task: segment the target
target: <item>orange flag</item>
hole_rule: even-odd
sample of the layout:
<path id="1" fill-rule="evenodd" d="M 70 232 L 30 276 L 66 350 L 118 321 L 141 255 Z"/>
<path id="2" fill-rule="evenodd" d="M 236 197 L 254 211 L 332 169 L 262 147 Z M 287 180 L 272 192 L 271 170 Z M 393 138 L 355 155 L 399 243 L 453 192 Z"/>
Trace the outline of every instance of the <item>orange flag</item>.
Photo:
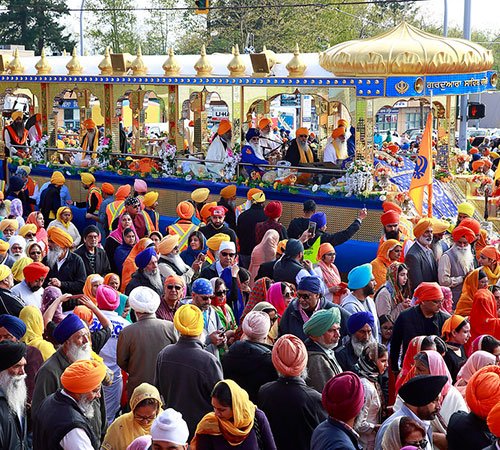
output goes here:
<path id="1" fill-rule="evenodd" d="M 409 195 L 412 199 L 419 215 L 422 216 L 423 203 L 424 197 L 424 192 L 426 185 L 428 188 L 428 216 L 432 218 L 432 162 L 432 114 L 429 112 L 427 119 L 426 125 L 419 148 L 419 153 L 416 162 L 414 171 L 409 190 Z"/>

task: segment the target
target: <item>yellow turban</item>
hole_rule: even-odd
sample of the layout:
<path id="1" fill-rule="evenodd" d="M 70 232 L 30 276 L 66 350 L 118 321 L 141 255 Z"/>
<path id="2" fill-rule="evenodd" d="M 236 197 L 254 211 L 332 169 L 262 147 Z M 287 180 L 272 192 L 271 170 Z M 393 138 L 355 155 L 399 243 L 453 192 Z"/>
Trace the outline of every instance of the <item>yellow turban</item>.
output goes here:
<path id="1" fill-rule="evenodd" d="M 467 215 L 469 217 L 473 217 L 475 211 L 475 207 L 471 204 L 467 202 L 464 202 L 458 205 L 458 213 Z"/>
<path id="2" fill-rule="evenodd" d="M 207 200 L 208 196 L 209 196 L 210 192 L 208 188 L 198 188 L 191 193 L 191 198 L 194 202 L 198 203 L 202 203 Z"/>
<path id="3" fill-rule="evenodd" d="M 12 273 L 10 268 L 7 266 L 3 264 L 1 265 L 0 266 L 0 282 L 4 280 Z"/>
<path id="4" fill-rule="evenodd" d="M 266 197 L 264 192 L 257 192 L 259 193 L 255 193 L 252 197 L 252 201 L 256 203 L 263 203 L 266 201 Z"/>
<path id="5" fill-rule="evenodd" d="M 418 238 L 423 235 L 423 234 L 428 228 L 432 228 L 433 226 L 433 220 L 430 218 L 421 218 L 418 223 L 414 226 L 413 231 L 415 238 Z"/>
<path id="6" fill-rule="evenodd" d="M 20 169 L 22 169 L 28 176 L 31 172 L 31 167 L 25 165 L 21 165 L 17 168 Z"/>
<path id="7" fill-rule="evenodd" d="M 72 393 L 82 394 L 91 392 L 100 386 L 106 374 L 106 368 L 103 363 L 92 360 L 80 360 L 73 363 L 68 367 L 66 368 L 61 376 L 61 383 L 64 389 Z"/>
<path id="8" fill-rule="evenodd" d="M 237 195 L 236 194 L 237 189 L 236 185 L 229 185 L 220 190 L 220 196 L 225 199 L 228 199 L 233 197 Z"/>
<path id="9" fill-rule="evenodd" d="M 256 193 L 260 193 L 264 192 L 260 189 L 256 188 L 250 188 L 247 192 L 247 200 L 252 200 L 253 195 L 255 195 Z"/>
<path id="10" fill-rule="evenodd" d="M 23 281 L 25 277 L 23 271 L 25 267 L 33 262 L 34 261 L 30 258 L 25 256 L 26 257 L 22 257 L 14 263 L 11 270 L 14 278 L 14 280 L 19 282 Z"/>
<path id="11" fill-rule="evenodd" d="M 178 245 L 179 241 L 179 237 L 178 233 L 173 235 L 168 235 L 162 239 L 158 245 L 158 252 L 162 255 L 167 255 L 172 252 L 173 249 Z"/>
<path id="12" fill-rule="evenodd" d="M 438 234 L 443 233 L 450 228 L 450 223 L 446 221 L 433 218 L 432 219 L 432 223 L 433 233 Z"/>
<path id="13" fill-rule="evenodd" d="M 8 242 L 1 240 L 0 241 L 0 254 L 4 254 L 8 251 L 10 246 Z"/>
<path id="14" fill-rule="evenodd" d="M 218 233 L 208 239 L 206 243 L 208 248 L 212 250 L 213 251 L 218 251 L 219 248 L 221 243 L 227 241 L 225 242 L 230 241 L 230 236 L 226 234 L 222 233 Z"/>
<path id="15" fill-rule="evenodd" d="M 66 232 L 59 228 L 54 226 L 49 229 L 47 233 L 48 239 L 52 241 L 57 245 L 62 248 L 70 248 L 73 244 L 73 240 L 71 236 Z"/>
<path id="16" fill-rule="evenodd" d="M 20 236 L 25 237 L 27 233 L 31 233 L 36 234 L 37 230 L 37 225 L 32 223 L 28 223 L 30 224 L 25 224 L 25 225 L 21 227 L 18 233 Z"/>
<path id="17" fill-rule="evenodd" d="M 190 336 L 197 336 L 201 335 L 204 327 L 204 323 L 203 316 L 201 310 L 197 307 L 191 304 L 185 304 L 178 309 L 175 313 L 174 318 L 174 325 L 177 330 L 181 335 Z"/>
<path id="18" fill-rule="evenodd" d="M 14 111 L 11 115 L 12 120 L 16 120 L 18 118 L 23 118 L 23 112 L 19 111 Z"/>
<path id="19" fill-rule="evenodd" d="M 149 207 L 153 206 L 154 203 L 158 200 L 159 194 L 158 192 L 154 191 L 150 191 L 144 195 L 143 202 L 144 206 Z"/>
<path id="20" fill-rule="evenodd" d="M 54 171 L 51 177 L 50 182 L 50 183 L 55 185 L 58 186 L 62 186 L 65 182 L 66 181 L 64 176 L 61 172 L 57 171 Z"/>
<path id="21" fill-rule="evenodd" d="M 19 226 L 19 224 L 17 220 L 15 219 L 3 219 L 0 223 L 0 231 L 2 231 L 2 232 L 9 227 L 14 228 L 14 230 L 18 230 Z"/>
<path id="22" fill-rule="evenodd" d="M 95 181 L 95 177 L 91 174 L 86 172 L 80 174 L 81 180 L 83 184 L 88 185 L 94 184 L 96 180 Z"/>

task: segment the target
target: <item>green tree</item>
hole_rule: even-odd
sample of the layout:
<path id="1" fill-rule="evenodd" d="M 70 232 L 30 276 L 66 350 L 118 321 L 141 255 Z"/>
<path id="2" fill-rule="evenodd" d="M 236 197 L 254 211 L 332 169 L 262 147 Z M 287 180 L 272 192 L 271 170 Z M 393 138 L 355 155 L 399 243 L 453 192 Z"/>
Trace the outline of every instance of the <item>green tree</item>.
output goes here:
<path id="1" fill-rule="evenodd" d="M 410 1 L 412 0 L 399 3 L 380 3 L 372 5 L 368 10 L 370 18 L 372 21 L 378 24 L 378 29 L 390 28 L 396 26 L 404 20 L 408 22 L 413 23 L 417 20 L 417 16 L 419 11 L 419 5 L 417 5 L 415 1 Z"/>
<path id="2" fill-rule="evenodd" d="M 175 0 L 151 0 L 150 7 L 157 9 L 151 12 L 146 22 L 145 36 L 143 38 L 142 49 L 145 54 L 157 55 L 166 54 L 169 47 L 173 45 L 173 39 L 172 35 L 177 31 L 178 25 L 174 11 L 162 10 L 162 8 L 173 8 L 176 4 Z"/>
<path id="3" fill-rule="evenodd" d="M 67 21 L 69 13 L 68 8 L 64 1 L 60 0 L 3 0 L 0 4 L 7 11 L 0 14 L 0 41 L 7 44 L 13 44 L 24 45 L 26 49 L 34 50 L 39 54 L 44 47 L 56 52 L 70 51 L 76 43 L 72 37 L 65 33 L 63 23 Z"/>

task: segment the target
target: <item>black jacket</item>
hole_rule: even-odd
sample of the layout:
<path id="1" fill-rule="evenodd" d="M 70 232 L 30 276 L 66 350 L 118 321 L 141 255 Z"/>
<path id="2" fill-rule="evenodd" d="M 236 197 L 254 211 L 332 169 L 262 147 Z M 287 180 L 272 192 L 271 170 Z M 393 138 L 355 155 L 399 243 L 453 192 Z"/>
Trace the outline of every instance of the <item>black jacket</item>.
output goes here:
<path id="1" fill-rule="evenodd" d="M 421 282 L 438 282 L 438 266 L 434 257 L 430 252 L 428 255 L 416 241 L 408 251 L 405 256 L 405 263 L 408 267 L 408 276 L 412 295 L 415 290 Z"/>
<path id="2" fill-rule="evenodd" d="M 335 355 L 337 360 L 343 371 L 350 371 L 356 373 L 355 365 L 358 363 L 359 357 L 355 355 L 354 349 L 350 340 L 350 338 L 346 344 L 341 346 L 335 350 Z"/>
<path id="3" fill-rule="evenodd" d="M 9 290 L 0 288 L 0 314 L 6 314 L 18 317 L 20 312 L 25 305 L 23 300 L 19 297 L 14 294 Z"/>
<path id="4" fill-rule="evenodd" d="M 310 220 L 309 218 L 299 217 L 301 218 L 296 218 L 292 219 L 288 226 L 287 233 L 289 238 L 299 239 L 299 238 L 308 228 Z"/>
<path id="5" fill-rule="evenodd" d="M 63 294 L 68 293 L 75 295 L 77 294 L 81 294 L 86 280 L 86 273 L 84 264 L 80 256 L 70 251 L 69 252 L 65 260 L 60 269 L 58 269 L 57 264 L 52 268 L 49 271 L 46 278 L 44 286 L 48 286 L 48 281 L 52 278 L 56 278 L 60 280 L 61 284 L 60 288 Z M 45 257 L 42 264 L 49 266 Z"/>
<path id="6" fill-rule="evenodd" d="M 243 340 L 234 343 L 222 357 L 222 365 L 225 378 L 232 379 L 248 392 L 251 401 L 257 403 L 257 397 L 260 387 L 266 383 L 277 379 L 278 375 L 272 362 L 271 355 L 272 347 L 269 345 Z"/>
<path id="7" fill-rule="evenodd" d="M 472 413 L 467 413 L 463 411 L 458 411 L 451 416 L 449 422 L 447 432 L 448 450 L 481 450 L 495 442 L 495 438 L 488 428 L 486 421 Z"/>
<path id="8" fill-rule="evenodd" d="M 285 255 L 276 262 L 273 269 L 273 277 L 270 277 L 276 282 L 288 282 L 296 286 L 297 285 L 296 276 L 303 268 L 299 261 L 293 258 L 290 258 Z"/>
<path id="9" fill-rule="evenodd" d="M 86 276 L 93 274 L 99 274 L 103 276 L 111 272 L 110 262 L 106 253 L 102 248 L 97 247 L 95 250 L 95 269 L 93 270 L 91 266 L 88 257 L 88 253 L 84 244 L 77 248 L 74 253 L 80 256 L 84 264 L 86 272 Z"/>
<path id="10" fill-rule="evenodd" d="M 225 225 L 218 229 L 214 228 L 212 224 L 208 224 L 208 225 L 200 227 L 199 230 L 205 237 L 207 240 L 213 236 L 219 233 L 222 233 L 227 235 L 230 237 L 230 241 L 234 242 L 236 245 L 237 238 L 236 233 L 232 229 Z"/>
<path id="11" fill-rule="evenodd" d="M 161 298 L 163 294 L 163 287 L 165 279 L 161 275 L 162 287 L 161 291 L 159 291 L 154 287 L 150 283 L 146 276 L 144 275 L 142 270 L 140 269 L 134 272 L 130 280 L 125 289 L 125 295 L 130 295 L 130 292 L 136 287 L 141 286 L 145 286 L 150 288 L 157 292 Z"/>
<path id="12" fill-rule="evenodd" d="M 0 449 L 5 450 L 22 450 L 28 448 L 27 437 L 27 426 L 25 417 L 22 419 L 23 427 L 21 428 L 18 418 L 12 413 L 4 393 L 0 388 Z"/>
<path id="13" fill-rule="evenodd" d="M 276 445 L 278 450 L 309 450 L 311 437 L 314 429 L 328 416 L 322 407 L 321 395 L 313 389 L 307 386 L 303 379 L 296 377 L 281 377 L 276 381 L 270 382 L 261 387 L 258 396 L 258 407 L 266 414 L 272 430 Z"/>
<path id="14" fill-rule="evenodd" d="M 318 229 L 315 236 L 309 240 L 304 244 L 304 248 L 310 248 L 320 236 L 321 240 L 321 244 L 326 243 L 330 243 L 333 247 L 340 245 L 349 240 L 357 233 L 361 226 L 361 220 L 356 218 L 347 229 L 334 233 L 327 233 Z"/>
<path id="15" fill-rule="evenodd" d="M 43 190 L 40 196 L 39 207 L 40 211 L 44 217 L 45 228 L 47 228 L 50 222 L 55 219 L 58 208 L 62 206 L 60 194 L 61 188 L 53 184 L 49 184 L 47 188 Z"/>
<path id="16" fill-rule="evenodd" d="M 249 209 L 241 213 L 238 218 L 236 231 L 239 241 L 240 249 L 239 254 L 250 256 L 255 246 L 255 229 L 257 223 L 267 220 L 267 217 L 264 213 L 264 209 L 262 204 L 253 204 Z"/>
<path id="17" fill-rule="evenodd" d="M 274 261 L 269 261 L 262 264 L 260 266 L 256 277 L 255 280 L 257 280 L 264 277 L 268 277 L 269 279 L 274 280 L 274 265 L 276 264 L 277 260 L 272 260 Z"/>

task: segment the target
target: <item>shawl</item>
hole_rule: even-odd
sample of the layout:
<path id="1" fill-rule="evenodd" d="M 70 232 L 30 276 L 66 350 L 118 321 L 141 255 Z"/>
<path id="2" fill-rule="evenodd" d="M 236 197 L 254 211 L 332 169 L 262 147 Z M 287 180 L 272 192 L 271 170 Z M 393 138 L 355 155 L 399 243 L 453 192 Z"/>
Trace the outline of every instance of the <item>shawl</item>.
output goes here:
<path id="1" fill-rule="evenodd" d="M 207 253 L 206 238 L 201 232 L 196 235 L 202 240 L 202 248 L 198 250 L 193 250 L 188 244 L 186 249 L 181 252 L 180 255 L 186 265 L 191 266 L 194 262 L 200 253 Z"/>
<path id="2" fill-rule="evenodd" d="M 402 303 L 406 298 L 410 298 L 410 294 L 409 283 L 407 282 L 405 286 L 401 287 L 398 280 L 398 271 L 401 263 L 397 262 L 393 262 L 389 267 L 387 271 L 387 281 L 385 285 L 387 289 L 390 293 L 393 300 L 396 305 Z"/>
<path id="3" fill-rule="evenodd" d="M 280 317 L 282 316 L 287 306 L 285 299 L 282 293 L 282 282 L 272 283 L 267 293 L 267 300 L 275 309 L 276 307 L 277 312 Z"/>
<path id="4" fill-rule="evenodd" d="M 112 238 L 113 239 L 120 244 L 123 244 L 123 235 L 124 229 L 121 222 L 121 215 L 118 220 L 118 224 L 117 228 L 110 233 L 108 237 Z M 132 224 L 126 228 L 130 228 L 133 230 L 136 237 L 136 243 L 139 239 L 133 222 L 132 220 Z"/>
<path id="5" fill-rule="evenodd" d="M 320 268 L 322 273 L 322 277 L 325 284 L 327 288 L 331 288 L 331 287 L 339 285 L 341 283 L 341 279 L 338 268 L 334 264 L 328 265 L 322 260 L 319 260 L 317 264 Z"/>
<path id="6" fill-rule="evenodd" d="M 442 356 L 436 351 L 432 350 L 426 350 L 422 351 L 427 355 L 429 365 L 429 369 L 430 375 L 435 375 L 446 376 L 448 379 L 441 392 L 443 397 L 446 397 L 452 385 L 452 380 L 451 375 Z"/>
<path id="7" fill-rule="evenodd" d="M 133 274 L 138 269 L 135 263 L 135 259 L 136 255 L 154 243 L 151 239 L 145 237 L 140 239 L 134 246 L 128 256 L 125 260 L 123 264 L 122 275 L 121 292 L 124 293 L 127 285 L 130 281 Z"/>
<path id="8" fill-rule="evenodd" d="M 392 262 L 389 258 L 389 252 L 393 250 L 397 246 L 403 245 L 397 240 L 393 239 L 390 239 L 385 241 L 380 244 L 377 253 L 377 257 L 371 262 L 373 275 L 375 279 L 376 284 L 375 289 L 376 292 L 385 282 L 387 278 L 387 269 Z"/>
<path id="9" fill-rule="evenodd" d="M 481 268 L 485 273 L 487 276 L 489 280 L 489 285 L 496 285 L 498 282 L 500 278 L 500 264 L 497 264 L 497 266 L 494 272 L 488 267 L 484 266 Z"/>
<path id="10" fill-rule="evenodd" d="M 240 324 L 246 315 L 254 308 L 256 304 L 267 300 L 267 283 L 271 282 L 270 278 L 264 277 L 257 280 L 251 292 L 250 291 L 249 299 L 246 305 L 240 318 Z"/>
<path id="11" fill-rule="evenodd" d="M 497 306 L 496 301 L 492 293 L 487 289 L 479 289 L 475 294 L 473 298 L 473 302 L 470 314 L 471 337 L 468 342 L 473 342 L 478 335 L 489 334 L 497 339 L 500 339 L 500 319 L 497 314 Z"/>
<path id="12" fill-rule="evenodd" d="M 411 340 L 404 357 L 403 364 L 400 372 L 396 380 L 396 384 L 395 389 L 397 393 L 402 385 L 409 379 L 411 379 L 414 375 L 414 359 L 415 355 L 421 351 L 421 345 L 426 336 L 416 336 Z"/>
<path id="13" fill-rule="evenodd" d="M 264 263 L 275 260 L 276 256 L 276 251 L 280 236 L 278 232 L 273 229 L 268 229 L 264 235 L 261 242 L 256 246 L 254 248 L 251 255 L 251 260 L 249 270 L 251 277 L 250 285 L 253 287 L 255 279 L 258 273 L 259 267 Z"/>
<path id="14" fill-rule="evenodd" d="M 62 296 L 62 291 L 58 288 L 53 286 L 49 286 L 44 289 L 41 300 L 41 312 L 43 315 L 48 308 L 58 297 Z M 61 304 L 59 304 L 53 317 L 52 321 L 56 324 L 60 323 L 63 320 L 65 316 L 63 313 Z"/>
<path id="15" fill-rule="evenodd" d="M 21 341 L 28 345 L 35 347 L 41 352 L 44 362 L 56 351 L 52 343 L 44 340 L 42 336 L 44 330 L 42 314 L 36 306 L 29 305 L 31 306 L 26 306 L 20 311 L 19 318 L 26 324 L 26 333 L 21 339 Z"/>
<path id="16" fill-rule="evenodd" d="M 56 215 L 56 220 L 59 221 L 66 230 L 68 230 L 73 219 L 73 214 L 71 209 L 67 206 L 63 206 L 59 208 L 58 209 Z M 62 214 L 67 211 L 69 211 L 70 215 L 68 222 L 64 222 L 62 219 Z"/>
<path id="17" fill-rule="evenodd" d="M 297 147 L 299 152 L 300 160 L 300 164 L 309 164 L 314 163 L 314 157 L 311 149 L 309 145 L 309 144 L 306 143 L 307 150 L 305 151 L 299 142 L 297 140 Z"/>
<path id="18" fill-rule="evenodd" d="M 471 355 L 467 360 L 460 370 L 457 376 L 457 380 L 455 386 L 461 393 L 465 397 L 466 387 L 471 377 L 479 370 L 484 367 L 488 365 L 496 365 L 496 357 L 490 353 L 482 350 L 478 350 Z"/>
<path id="19" fill-rule="evenodd" d="M 44 228 L 39 226 L 37 221 L 37 217 L 40 212 L 38 211 L 34 211 L 36 212 L 31 212 L 28 216 L 26 222 L 28 224 L 34 224 L 37 226 L 36 239 L 38 242 L 42 242 L 45 244 L 45 248 L 42 248 L 42 251 L 46 252 L 46 250 L 48 247 L 48 239 L 47 232 Z"/>
<path id="20" fill-rule="evenodd" d="M 479 273 L 480 269 L 476 269 L 469 273 L 464 280 L 462 288 L 462 292 L 457 303 L 456 309 L 455 313 L 464 316 L 464 317 L 469 316 L 472 308 L 473 297 L 475 293 L 478 289 L 479 277 Z"/>
<path id="21" fill-rule="evenodd" d="M 102 281 L 102 285 L 104 281 L 102 277 L 98 274 L 91 274 L 87 276 L 83 289 L 83 294 L 91 300 L 94 304 L 98 304 L 97 303 L 96 297 L 92 294 L 92 283 L 98 281 Z"/>

